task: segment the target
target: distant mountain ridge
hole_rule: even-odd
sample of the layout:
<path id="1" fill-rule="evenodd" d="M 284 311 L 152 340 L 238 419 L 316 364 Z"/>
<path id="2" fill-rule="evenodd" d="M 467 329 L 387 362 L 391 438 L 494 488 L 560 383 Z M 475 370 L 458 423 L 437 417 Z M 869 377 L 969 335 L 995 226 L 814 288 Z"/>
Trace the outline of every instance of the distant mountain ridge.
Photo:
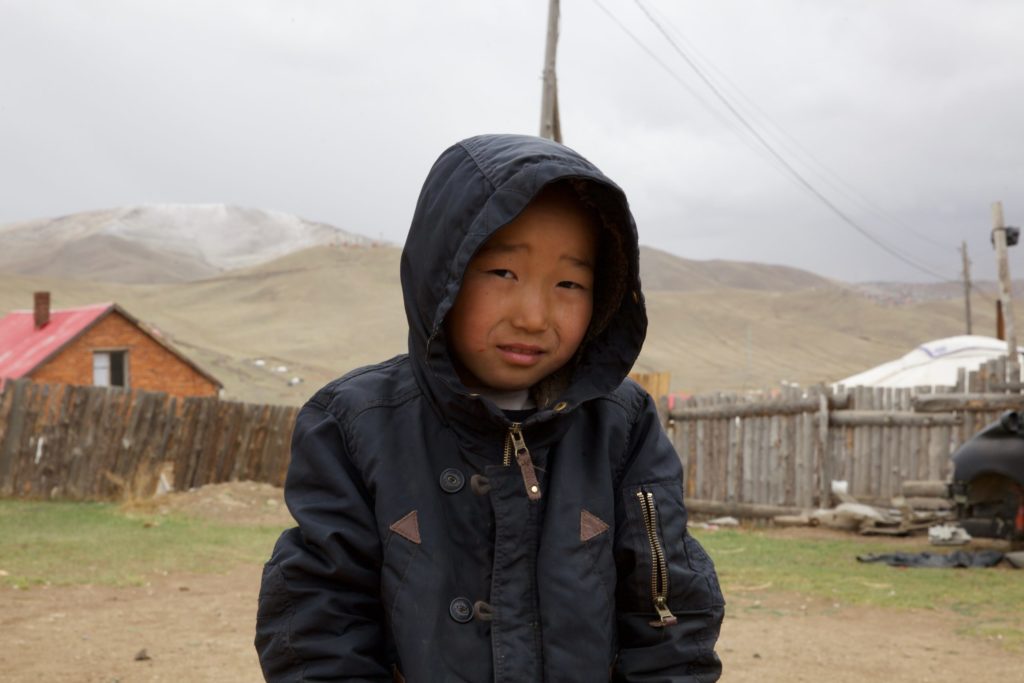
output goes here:
<path id="1" fill-rule="evenodd" d="M 790 291 L 807 288 L 835 286 L 842 284 L 805 270 L 787 266 L 717 259 L 704 261 L 683 258 L 652 247 L 640 246 L 640 255 L 642 283 L 645 291 L 691 291 L 722 288 L 776 291 Z"/>
<path id="2" fill-rule="evenodd" d="M 33 220 L 0 226 L 0 273 L 131 284 L 164 284 L 190 282 L 253 267 L 317 247 L 382 245 L 364 236 L 348 232 L 327 224 L 309 221 L 287 213 L 219 204 L 197 205 L 165 204 L 132 206 Z M 651 247 L 641 247 L 641 267 L 645 289 L 652 291 L 688 291 L 722 288 L 788 291 L 836 284 L 818 275 L 791 267 L 721 260 L 707 261 L 688 260 Z"/>
<path id="3" fill-rule="evenodd" d="M 225 271 L 257 265 L 309 247 L 326 245 L 370 246 L 375 240 L 323 223 L 311 221 L 287 213 L 221 204 L 160 204 L 123 207 L 20 222 L 0 227 L 0 271 L 20 274 L 140 284 L 183 282 L 209 277 Z"/>
<path id="4" fill-rule="evenodd" d="M 0 225 L 0 273 L 127 284 L 166 284 L 192 282 L 252 268 L 316 248 L 377 246 L 398 252 L 397 248 L 322 222 L 311 221 L 283 212 L 219 204 L 159 204 L 122 207 Z M 842 283 L 796 267 L 726 260 L 692 260 L 647 246 L 640 246 L 641 274 L 645 292 L 692 292 L 725 289 L 790 292 L 808 289 L 850 288 L 883 304 L 899 306 L 941 300 L 962 299 L 962 287 L 957 283 Z M 994 282 L 975 282 L 979 304 L 996 296 Z M 1024 293 L 1022 283 L 1016 282 L 1017 295 Z"/>

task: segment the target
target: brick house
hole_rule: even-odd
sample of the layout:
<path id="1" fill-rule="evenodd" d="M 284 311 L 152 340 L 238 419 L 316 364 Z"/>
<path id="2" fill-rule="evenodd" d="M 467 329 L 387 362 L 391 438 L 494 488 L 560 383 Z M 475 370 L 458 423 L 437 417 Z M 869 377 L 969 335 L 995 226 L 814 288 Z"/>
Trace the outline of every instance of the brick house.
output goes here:
<path id="1" fill-rule="evenodd" d="M 119 387 L 161 392 L 181 396 L 217 396 L 224 385 L 115 303 L 107 303 L 51 311 L 49 292 L 36 292 L 33 310 L 13 311 L 0 320 L 0 387 L 6 379 L 28 378 L 36 382 Z"/>

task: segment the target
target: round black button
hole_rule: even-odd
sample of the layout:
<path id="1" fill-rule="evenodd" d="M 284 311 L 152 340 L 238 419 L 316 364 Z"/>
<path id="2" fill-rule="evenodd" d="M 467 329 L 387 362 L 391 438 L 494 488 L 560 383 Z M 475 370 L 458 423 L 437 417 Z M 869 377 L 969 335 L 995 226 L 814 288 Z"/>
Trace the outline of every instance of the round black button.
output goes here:
<path id="1" fill-rule="evenodd" d="M 473 607 L 469 600 L 463 597 L 457 597 L 451 601 L 449 609 L 450 616 L 458 623 L 466 623 L 473 619 Z"/>
<path id="2" fill-rule="evenodd" d="M 449 493 L 455 493 L 459 491 L 463 488 L 465 482 L 465 478 L 462 472 L 454 468 L 447 468 L 441 474 L 439 482 L 442 489 Z"/>

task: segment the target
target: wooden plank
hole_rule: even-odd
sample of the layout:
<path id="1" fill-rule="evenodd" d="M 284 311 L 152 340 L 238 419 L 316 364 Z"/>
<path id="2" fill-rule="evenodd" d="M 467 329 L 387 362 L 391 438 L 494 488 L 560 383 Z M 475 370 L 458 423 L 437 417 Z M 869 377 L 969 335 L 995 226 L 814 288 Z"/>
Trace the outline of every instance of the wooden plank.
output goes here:
<path id="1" fill-rule="evenodd" d="M 212 477 L 214 482 L 225 482 L 230 480 L 235 460 L 238 456 L 235 447 L 241 427 L 242 412 L 240 404 L 231 402 L 220 402 L 218 413 L 218 431 L 212 466 Z"/>
<path id="2" fill-rule="evenodd" d="M 900 494 L 908 499 L 921 498 L 947 498 L 949 494 L 948 485 L 946 481 L 938 479 L 931 480 L 907 480 L 902 483 Z"/>
<path id="3" fill-rule="evenodd" d="M 277 485 L 283 485 L 290 457 L 290 449 L 291 435 L 294 427 L 294 423 L 297 413 L 296 409 L 284 406 L 275 407 L 273 437 L 272 447 L 268 451 L 266 460 L 264 480 Z"/>
<path id="4" fill-rule="evenodd" d="M 948 457 L 946 436 L 943 432 L 949 427 L 940 427 L 932 432 L 932 438 L 929 445 L 927 479 L 942 479 L 942 460 L 946 457 Z"/>
<path id="5" fill-rule="evenodd" d="M 742 488 L 742 455 L 743 423 L 741 418 L 732 418 L 728 420 L 729 438 L 729 450 L 727 472 L 726 502 L 735 502 L 740 499 Z"/>
<path id="6" fill-rule="evenodd" d="M 880 498 L 883 449 L 882 429 L 876 426 L 870 426 L 870 464 L 868 497 Z M 881 408 L 884 389 L 875 388 L 872 393 L 872 408 Z"/>
<path id="7" fill-rule="evenodd" d="M 830 434 L 829 424 L 830 418 L 829 403 L 827 395 L 823 391 L 818 395 L 819 407 L 815 417 L 815 460 L 817 471 L 818 494 L 819 506 L 829 506 L 831 499 L 831 482 L 837 477 L 834 468 L 834 460 L 829 446 Z"/>
<path id="8" fill-rule="evenodd" d="M 74 397 L 70 418 L 72 422 L 68 429 L 73 432 L 70 437 L 74 458 L 69 469 L 69 476 L 77 490 L 75 495 L 83 499 L 96 498 L 94 482 L 90 475 L 96 468 L 96 464 L 91 457 L 96 433 L 100 427 L 98 423 L 102 402 L 102 393 L 86 387 L 72 387 Z"/>
<path id="9" fill-rule="evenodd" d="M 285 407 L 275 406 L 271 410 L 271 428 L 269 432 L 270 437 L 267 441 L 263 452 L 260 457 L 260 461 L 263 465 L 263 471 L 269 471 L 271 462 L 275 454 L 283 451 L 286 445 L 287 437 L 285 431 L 284 419 Z"/>
<path id="10" fill-rule="evenodd" d="M 847 410 L 830 413 L 829 418 L 829 424 L 835 426 L 882 426 L 889 427 L 943 425 L 960 425 L 964 421 L 960 414 L 953 412 L 932 413 L 918 414 L 906 411 L 882 410 Z"/>
<path id="11" fill-rule="evenodd" d="M 764 448 L 764 418 L 757 416 L 746 417 L 752 428 L 751 451 L 751 495 L 749 499 L 749 503 L 762 503 L 766 502 L 763 495 L 765 449 Z"/>
<path id="12" fill-rule="evenodd" d="M 719 447 L 718 433 L 720 420 L 708 419 L 706 426 L 707 449 L 705 453 L 705 461 L 703 470 L 705 487 L 701 497 L 720 501 L 717 491 L 717 466 L 720 459 L 718 451 Z M 713 398 L 708 398 L 712 402 L 718 402 Z"/>
<path id="13" fill-rule="evenodd" d="M 0 495 L 7 496 L 15 495 L 15 479 L 17 468 L 17 459 L 20 453 L 20 442 L 24 426 L 27 396 L 29 384 L 26 379 L 16 381 L 8 381 L 4 393 L 4 397 L 9 406 L 5 410 L 6 415 L 4 435 L 0 443 Z"/>
<path id="14" fill-rule="evenodd" d="M 234 453 L 234 461 L 230 477 L 232 481 L 251 479 L 250 469 L 249 446 L 253 429 L 253 425 L 256 414 L 252 405 L 242 405 L 241 410 L 241 427 L 236 438 L 233 449 Z M 682 457 L 678 440 L 678 431 L 672 430 L 671 435 L 674 448 L 682 460 Z"/>
<path id="15" fill-rule="evenodd" d="M 52 479 L 51 490 L 58 496 L 62 498 L 68 497 L 67 486 L 67 474 L 69 459 L 63 445 L 66 430 L 62 429 L 62 416 L 66 413 L 67 387 L 63 385 L 53 385 L 48 406 L 44 425 L 42 425 L 41 433 L 45 439 L 45 458 L 49 463 L 52 470 L 50 475 Z"/>
<path id="16" fill-rule="evenodd" d="M 806 511 L 794 506 L 782 506 L 765 504 L 731 503 L 699 499 L 685 501 L 686 506 L 691 513 L 713 516 L 733 516 L 739 518 L 770 518 L 780 515 L 797 515 Z"/>
<path id="17" fill-rule="evenodd" d="M 219 414 L 221 407 L 218 401 L 202 398 L 202 431 L 197 443 L 198 450 L 194 478 L 192 486 L 199 487 L 209 483 L 214 483 L 213 469 L 215 465 L 215 458 L 216 446 L 219 435 Z"/>
<path id="18" fill-rule="evenodd" d="M 813 414 L 804 414 L 800 416 L 796 468 L 796 482 L 795 505 L 808 508 L 813 507 L 813 494 L 815 486 L 814 475 L 814 454 L 815 432 L 814 428 L 815 418 Z M 828 448 L 826 444 L 824 451 L 823 461 L 828 460 Z"/>
<path id="19" fill-rule="evenodd" d="M 685 481 L 686 498 L 696 498 L 696 486 L 697 480 L 696 476 L 698 456 L 697 452 L 698 436 L 698 429 L 699 423 L 695 422 L 686 422 L 688 443 L 687 452 L 687 477 Z M 687 402 L 691 404 L 695 403 L 692 398 Z"/>
<path id="20" fill-rule="evenodd" d="M 786 505 L 793 505 L 796 498 L 797 424 L 806 414 L 806 413 L 783 418 L 783 445 L 781 453 L 785 467 L 779 502 Z"/>
<path id="21" fill-rule="evenodd" d="M 742 436 L 741 475 L 740 502 L 753 502 L 754 498 L 754 441 L 755 437 L 753 420 L 749 418 L 735 418 L 741 421 Z"/>
<path id="22" fill-rule="evenodd" d="M 274 466 L 271 482 L 283 486 L 290 461 L 292 435 L 298 412 L 296 408 L 283 406 L 281 410 L 281 415 L 279 419 L 280 429 L 279 427 L 280 439 L 275 451 Z"/>
<path id="23" fill-rule="evenodd" d="M 879 426 L 881 444 L 879 458 L 880 462 L 877 497 L 891 497 L 892 488 L 893 470 L 896 464 L 898 448 L 896 428 L 889 426 Z M 890 388 L 884 388 L 884 399 L 881 408 L 887 411 L 892 411 L 894 404 L 894 390 Z"/>
<path id="24" fill-rule="evenodd" d="M 766 501 L 770 504 L 778 504 L 782 485 L 781 479 L 784 472 L 781 461 L 782 429 L 780 416 L 776 414 L 769 417 L 768 467 L 766 472 L 767 488 L 767 496 Z"/>
<path id="25" fill-rule="evenodd" d="M 695 407 L 683 407 L 670 412 L 670 417 L 676 421 L 687 420 L 720 419 L 737 417 L 783 415 L 817 411 L 820 405 L 816 397 L 779 401 L 774 400 L 738 403 L 731 405 L 718 405 L 702 402 Z M 831 409 L 841 409 L 847 406 L 849 399 L 848 394 L 841 394 L 828 398 Z"/>
<path id="26" fill-rule="evenodd" d="M 707 436 L 708 427 L 706 418 L 697 422 L 696 465 L 694 473 L 696 497 L 707 497 L 706 484 L 706 469 L 708 434 Z M 698 405 L 702 407 L 703 399 L 698 399 Z"/>
<path id="27" fill-rule="evenodd" d="M 201 403 L 193 398 L 186 397 L 180 401 L 181 423 L 175 436 L 174 445 L 176 490 L 188 490 L 192 485 L 192 479 L 194 472 L 193 460 L 194 456 L 194 445 L 200 414 Z"/>
<path id="28" fill-rule="evenodd" d="M 759 427 L 758 444 L 759 453 L 758 457 L 757 484 L 758 491 L 756 502 L 762 504 L 770 503 L 769 493 L 770 487 L 769 481 L 770 477 L 771 439 L 771 416 L 762 416 L 757 418 Z"/>
<path id="29" fill-rule="evenodd" d="M 989 412 L 1024 409 L 1024 395 L 1014 394 L 988 393 L 969 393 L 965 394 L 948 394 L 917 396 L 912 399 L 913 409 L 918 413 L 939 413 L 953 411 L 980 412 Z"/>
<path id="30" fill-rule="evenodd" d="M 855 477 L 851 484 L 850 491 L 853 495 L 863 498 L 870 494 L 870 438 L 871 434 L 870 427 L 866 426 L 856 430 L 856 442 Z M 860 388 L 858 395 L 858 408 L 862 407 L 870 408 L 870 388 Z"/>
<path id="31" fill-rule="evenodd" d="M 720 419 L 720 429 L 719 436 L 721 439 L 721 461 L 718 466 L 718 477 L 720 478 L 717 499 L 725 501 L 728 500 L 729 482 L 729 476 L 731 471 L 730 462 L 732 455 L 731 424 L 735 419 Z"/>
<path id="32" fill-rule="evenodd" d="M 899 469 L 894 480 L 894 487 L 898 489 L 903 481 L 915 477 L 913 445 L 916 428 L 910 425 L 900 425 L 899 430 Z M 910 414 L 912 391 L 903 389 L 899 394 L 898 408 L 906 414 Z"/>

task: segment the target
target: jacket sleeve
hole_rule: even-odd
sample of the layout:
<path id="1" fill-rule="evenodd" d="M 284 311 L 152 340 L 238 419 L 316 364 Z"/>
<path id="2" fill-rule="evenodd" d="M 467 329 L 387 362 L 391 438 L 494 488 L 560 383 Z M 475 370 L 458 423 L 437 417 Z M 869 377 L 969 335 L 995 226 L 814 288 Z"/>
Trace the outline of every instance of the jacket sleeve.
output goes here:
<path id="1" fill-rule="evenodd" d="M 714 649 L 724 614 L 724 600 L 712 562 L 697 540 L 686 531 L 687 515 L 682 496 L 682 473 L 679 458 L 663 431 L 653 401 L 645 394 L 643 407 L 633 428 L 616 502 L 616 533 L 614 543 L 618 579 L 616 591 L 619 650 L 613 680 L 622 682 L 711 683 L 721 676 L 721 663 Z"/>
<path id="2" fill-rule="evenodd" d="M 285 499 L 299 526 L 282 533 L 264 570 L 258 606 L 255 644 L 266 681 L 273 683 L 307 681 L 391 681 L 380 593 L 381 546 L 370 496 L 356 467 L 352 464 L 344 433 L 337 421 L 315 398 L 300 411 L 292 439 L 292 456 L 286 481 Z"/>

